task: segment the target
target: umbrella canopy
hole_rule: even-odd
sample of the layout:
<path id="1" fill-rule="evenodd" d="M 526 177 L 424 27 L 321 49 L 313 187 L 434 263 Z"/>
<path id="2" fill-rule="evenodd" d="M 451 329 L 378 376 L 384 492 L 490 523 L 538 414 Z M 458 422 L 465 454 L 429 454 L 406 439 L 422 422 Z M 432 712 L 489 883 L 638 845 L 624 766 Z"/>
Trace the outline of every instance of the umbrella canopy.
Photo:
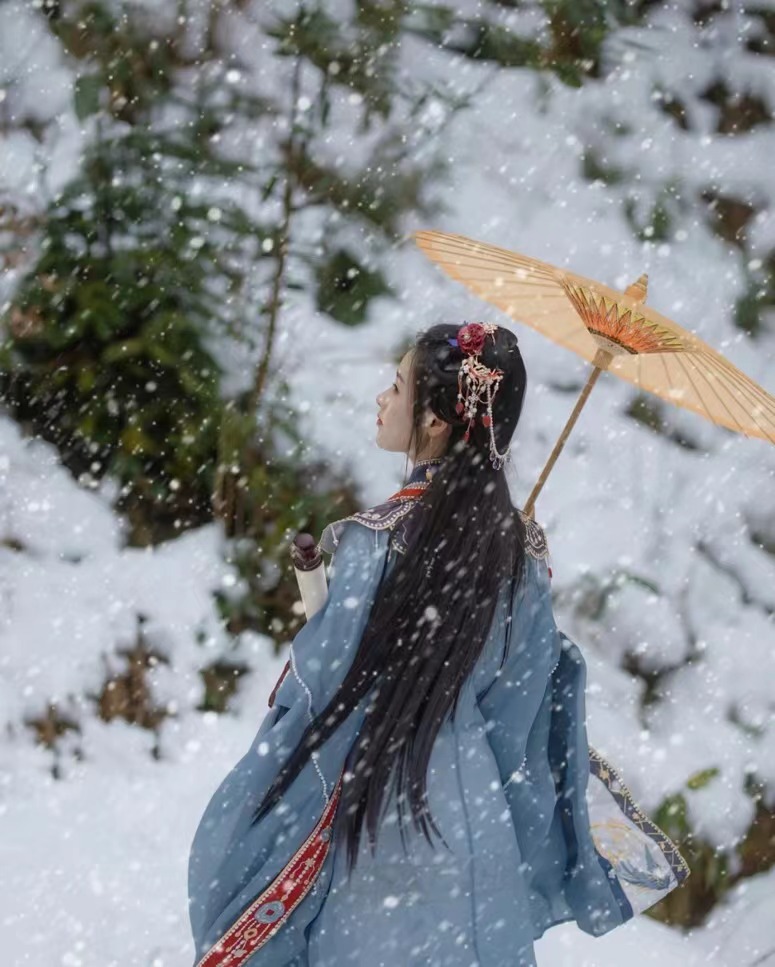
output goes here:
<path id="1" fill-rule="evenodd" d="M 593 371 L 525 509 L 528 514 L 599 373 L 604 369 L 647 391 L 733 431 L 775 443 L 775 398 L 697 336 L 644 304 L 647 292 L 647 275 L 642 276 L 622 293 L 594 280 L 516 252 L 451 233 L 423 230 L 413 233 L 421 250 L 455 279 L 515 319 L 526 324 L 594 364 Z"/>

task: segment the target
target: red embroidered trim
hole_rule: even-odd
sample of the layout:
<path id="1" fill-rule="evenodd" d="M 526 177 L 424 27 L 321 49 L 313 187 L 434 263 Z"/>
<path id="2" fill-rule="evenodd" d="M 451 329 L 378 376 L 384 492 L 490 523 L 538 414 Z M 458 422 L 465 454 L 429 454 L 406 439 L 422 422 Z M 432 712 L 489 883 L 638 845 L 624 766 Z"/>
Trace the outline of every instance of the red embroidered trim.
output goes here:
<path id="1" fill-rule="evenodd" d="M 420 498 L 427 488 L 427 483 L 420 486 L 410 485 L 403 488 L 386 499 L 393 500 L 405 498 Z"/>
<path id="2" fill-rule="evenodd" d="M 276 934 L 311 888 L 322 868 L 331 844 L 331 825 L 339 801 L 343 777 L 342 772 L 320 819 L 308 838 L 270 885 L 245 910 L 229 929 L 198 962 L 197 967 L 237 967 Z"/>

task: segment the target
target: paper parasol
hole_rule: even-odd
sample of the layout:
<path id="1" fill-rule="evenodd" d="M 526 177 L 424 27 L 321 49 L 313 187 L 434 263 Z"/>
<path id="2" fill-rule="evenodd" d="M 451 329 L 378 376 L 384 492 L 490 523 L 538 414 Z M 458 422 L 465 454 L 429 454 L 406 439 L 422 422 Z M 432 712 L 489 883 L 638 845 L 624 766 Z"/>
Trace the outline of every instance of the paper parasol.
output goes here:
<path id="1" fill-rule="evenodd" d="M 775 443 L 775 398 L 694 334 L 644 304 L 647 292 L 647 275 L 643 275 L 622 293 L 592 279 L 512 251 L 452 233 L 424 230 L 413 233 L 419 248 L 456 280 L 513 318 L 530 326 L 591 362 L 594 367 L 523 511 L 531 517 L 536 500 L 598 376 L 604 369 L 647 391 L 736 432 Z"/>

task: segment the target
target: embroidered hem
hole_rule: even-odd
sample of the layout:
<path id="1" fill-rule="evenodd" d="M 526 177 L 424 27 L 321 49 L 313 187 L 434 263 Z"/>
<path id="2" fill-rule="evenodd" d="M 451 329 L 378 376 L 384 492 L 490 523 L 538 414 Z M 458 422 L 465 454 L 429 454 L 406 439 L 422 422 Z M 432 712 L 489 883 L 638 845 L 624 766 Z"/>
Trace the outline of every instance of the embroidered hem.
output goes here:
<path id="1" fill-rule="evenodd" d="M 344 772 L 342 772 L 335 788 L 317 824 L 308 838 L 269 886 L 250 904 L 229 929 L 198 962 L 197 967 L 237 967 L 278 932 L 310 890 L 318 877 L 330 848 L 333 818 L 339 801 Z"/>
<path id="2" fill-rule="evenodd" d="M 615 892 L 625 919 L 643 912 L 670 892 L 690 875 L 690 868 L 674 843 L 645 813 L 637 804 L 615 768 L 590 746 L 589 751 L 590 782 L 586 796 L 592 837 L 602 865 L 618 888 Z"/>
<path id="3" fill-rule="evenodd" d="M 691 871 L 674 843 L 638 806 L 617 772 L 591 745 L 589 755 L 590 785 L 588 800 L 591 834 L 601 863 L 611 879 L 613 890 L 625 920 L 649 908 L 688 877 Z M 343 768 L 331 797 L 311 834 L 269 886 L 250 904 L 229 929 L 198 962 L 197 967 L 237 967 L 279 931 L 313 886 L 321 871 L 330 847 L 333 821 L 339 801 L 344 773 Z"/>

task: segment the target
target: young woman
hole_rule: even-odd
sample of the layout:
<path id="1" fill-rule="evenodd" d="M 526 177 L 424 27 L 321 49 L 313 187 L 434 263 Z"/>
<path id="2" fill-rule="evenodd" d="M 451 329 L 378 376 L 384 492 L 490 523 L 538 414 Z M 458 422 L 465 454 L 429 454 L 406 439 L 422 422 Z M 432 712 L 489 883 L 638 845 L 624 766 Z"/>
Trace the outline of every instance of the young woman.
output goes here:
<path id="1" fill-rule="evenodd" d="M 672 842 L 638 808 L 612 768 L 587 744 L 584 694 L 586 667 L 579 649 L 554 623 L 545 537 L 540 527 L 513 506 L 503 468 L 521 412 L 527 377 L 514 333 L 490 324 L 431 326 L 401 360 L 393 384 L 378 396 L 378 446 L 407 454 L 414 467 L 403 488 L 381 504 L 327 526 L 321 546 L 332 553 L 328 600 L 294 638 L 289 664 L 252 746 L 216 791 L 196 831 L 189 864 L 190 917 L 201 967 L 249 963 L 251 967 L 399 967 L 513 967 L 536 964 L 533 943 L 551 926 L 572 919 L 588 934 L 602 935 L 654 904 L 684 880 L 689 870 Z"/>

